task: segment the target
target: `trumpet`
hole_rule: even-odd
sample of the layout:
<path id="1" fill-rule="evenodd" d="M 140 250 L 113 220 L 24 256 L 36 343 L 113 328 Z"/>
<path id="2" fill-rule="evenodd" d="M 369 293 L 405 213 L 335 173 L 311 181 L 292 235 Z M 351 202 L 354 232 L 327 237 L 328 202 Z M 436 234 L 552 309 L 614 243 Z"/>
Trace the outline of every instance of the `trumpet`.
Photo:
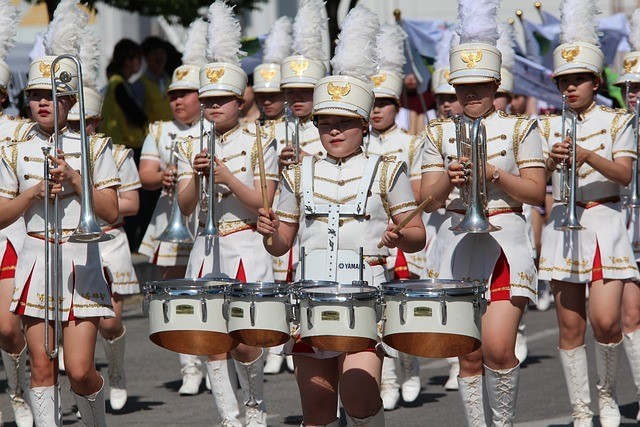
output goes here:
<path id="1" fill-rule="evenodd" d="M 174 182 L 170 190 L 171 202 L 171 215 L 167 226 L 163 232 L 156 239 L 160 241 L 189 245 L 194 243 L 193 235 L 187 224 L 187 217 L 182 214 L 179 207 L 177 183 Z M 175 133 L 170 133 L 169 135 L 172 141 L 171 148 L 170 159 L 168 167 L 172 169 L 177 165 L 177 142 Z"/>
<path id="2" fill-rule="evenodd" d="M 571 110 L 567 103 L 567 95 L 562 95 L 562 122 L 561 133 L 563 140 L 569 137 L 572 139 L 571 156 L 571 163 L 564 161 L 560 164 L 560 180 L 561 200 L 565 207 L 565 213 L 560 225 L 555 228 L 558 230 L 580 230 L 584 229 L 578 221 L 576 210 L 577 170 L 576 166 L 577 158 L 577 150 L 575 149 L 577 130 L 577 122 L 578 116 L 576 112 Z M 569 122 L 567 127 L 567 121 Z"/>
<path id="3" fill-rule="evenodd" d="M 62 96 L 76 95 L 79 103 L 79 109 L 81 144 L 81 177 L 82 181 L 81 208 L 79 224 L 73 234 L 68 237 L 68 242 L 81 243 L 95 243 L 109 240 L 114 237 L 103 232 L 95 216 L 93 205 L 93 188 L 90 170 L 90 158 L 89 139 L 86 132 L 83 86 L 82 81 L 82 68 L 79 60 L 75 55 L 65 54 L 57 57 L 51 63 L 51 77 L 54 126 L 53 147 L 47 146 L 42 148 L 44 163 L 45 206 L 44 210 L 45 222 L 44 238 L 45 242 L 45 265 L 52 265 L 52 269 L 45 274 L 45 326 L 53 320 L 53 347 L 51 344 L 49 327 L 45 327 L 44 345 L 47 356 L 52 360 L 58 356 L 60 327 L 59 309 L 62 281 L 60 267 L 61 220 L 59 210 L 59 198 L 56 194 L 53 204 L 53 213 L 49 209 L 50 189 L 50 170 L 51 166 L 47 157 L 53 151 L 57 157 L 60 148 L 58 98 Z M 58 74 L 60 63 L 64 60 L 73 62 L 76 68 L 76 76 L 65 70 Z M 48 305 L 51 300 L 53 308 L 53 319 L 51 319 Z M 53 243 L 50 238 L 50 223 L 52 223 L 53 235 Z M 72 84 L 75 77 L 78 83 L 77 88 Z M 59 86 L 63 88 L 65 92 L 59 93 Z"/>
<path id="4" fill-rule="evenodd" d="M 638 144 L 640 117 L 638 113 L 638 105 L 636 100 L 636 105 L 634 108 L 630 99 L 631 82 L 628 80 L 625 82 L 626 86 L 626 101 L 628 113 L 633 114 L 632 123 L 633 132 L 636 151 L 636 156 L 640 155 L 638 151 Z M 632 177 L 630 185 L 630 191 L 631 193 L 627 202 L 626 206 L 630 208 L 640 208 L 640 188 L 638 174 L 638 159 L 637 157 L 633 164 L 632 173 Z"/>
<path id="5" fill-rule="evenodd" d="M 456 132 L 456 145 L 458 158 L 466 157 L 471 159 L 471 174 L 466 178 L 466 182 L 460 188 L 461 197 L 467 208 L 464 218 L 456 225 L 448 228 L 453 231 L 471 233 L 484 233 L 498 231 L 501 227 L 494 226 L 489 221 L 486 214 L 487 199 L 486 176 L 485 166 L 486 162 L 486 130 L 481 118 L 476 118 L 471 122 L 457 114 L 454 118 Z M 470 124 L 470 137 L 467 137 L 467 128 Z"/>
<path id="6" fill-rule="evenodd" d="M 207 139 L 207 152 L 210 159 L 210 163 L 207 187 L 206 190 L 207 194 L 206 199 L 207 203 L 206 208 L 207 216 L 205 225 L 199 236 L 210 238 L 218 237 L 218 231 L 215 219 L 215 199 L 214 164 L 216 139 L 216 135 L 215 131 L 216 127 L 215 122 L 211 120 L 210 129 Z M 204 123 L 201 122 L 201 129 L 204 129 Z"/>
<path id="7" fill-rule="evenodd" d="M 294 157 L 294 162 L 297 164 L 300 160 L 299 156 L 300 146 L 300 140 L 299 136 L 300 130 L 300 120 L 298 116 L 294 117 L 294 126 L 295 132 L 293 137 Z"/>

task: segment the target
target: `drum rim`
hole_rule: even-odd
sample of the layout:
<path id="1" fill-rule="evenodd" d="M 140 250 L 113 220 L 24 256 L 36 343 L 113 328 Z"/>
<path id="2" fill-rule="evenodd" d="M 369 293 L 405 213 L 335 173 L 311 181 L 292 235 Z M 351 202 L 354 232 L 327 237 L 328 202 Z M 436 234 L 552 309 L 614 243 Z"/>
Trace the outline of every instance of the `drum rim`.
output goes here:
<path id="1" fill-rule="evenodd" d="M 298 289 L 298 295 L 301 300 L 306 299 L 316 302 L 344 302 L 354 300 L 369 300 L 373 298 L 380 298 L 380 292 L 378 288 L 371 286 L 360 286 L 341 284 L 322 286 L 313 287 L 309 287 Z M 343 287 L 366 288 L 367 290 L 360 292 L 339 293 L 323 292 L 312 291 L 312 288 L 322 288 L 324 287 L 336 287 L 338 288 Z"/>
<path id="2" fill-rule="evenodd" d="M 380 286 L 383 295 L 395 296 L 396 295 L 405 295 L 408 297 L 440 297 L 443 295 L 468 296 L 482 294 L 486 289 L 486 285 L 479 281 L 475 281 L 451 279 L 436 279 L 430 278 L 428 279 L 418 279 L 399 281 L 390 281 L 382 283 Z M 421 282 L 427 283 L 456 284 L 464 283 L 470 285 L 466 287 L 436 288 L 430 288 L 426 287 L 421 289 L 417 289 L 407 292 L 406 284 L 416 284 Z"/>
<path id="3" fill-rule="evenodd" d="M 258 282 L 236 283 L 225 287 L 224 292 L 226 296 L 239 298 L 250 297 L 286 297 L 290 295 L 292 287 L 291 285 L 285 283 L 269 282 L 265 281 L 265 282 L 260 281 Z"/>
<path id="4" fill-rule="evenodd" d="M 173 296 L 195 296 L 203 294 L 218 294 L 223 293 L 225 288 L 230 285 L 238 283 L 237 280 L 229 278 L 181 278 L 176 279 L 153 281 L 147 282 L 143 287 L 143 294 L 154 295 L 165 294 Z M 187 291 L 191 291 L 194 293 L 181 294 L 172 292 Z M 216 282 L 217 284 L 206 287 L 202 284 Z"/>

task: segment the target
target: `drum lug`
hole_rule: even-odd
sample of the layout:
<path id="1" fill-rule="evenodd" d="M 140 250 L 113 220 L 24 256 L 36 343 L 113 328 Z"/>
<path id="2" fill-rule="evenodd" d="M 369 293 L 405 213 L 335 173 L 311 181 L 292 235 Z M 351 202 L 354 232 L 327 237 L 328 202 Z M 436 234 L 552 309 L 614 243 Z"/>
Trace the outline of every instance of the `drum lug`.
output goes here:
<path id="1" fill-rule="evenodd" d="M 444 325 L 447 323 L 447 308 L 446 301 L 444 295 L 443 296 L 440 302 L 441 312 L 441 324 Z"/>
<path id="2" fill-rule="evenodd" d="M 353 305 L 352 304 L 349 308 L 349 327 L 350 329 L 354 329 L 355 327 L 355 309 Z"/>
<path id="3" fill-rule="evenodd" d="M 150 300 L 149 298 L 145 296 L 142 302 L 142 311 L 144 316 L 147 317 L 149 316 L 149 312 Z"/>
<path id="4" fill-rule="evenodd" d="M 164 300 L 163 303 L 163 314 L 165 323 L 169 323 L 169 312 L 170 304 L 169 300 Z"/>
<path id="5" fill-rule="evenodd" d="M 222 307 L 222 313 L 224 320 L 228 322 L 229 320 L 229 312 L 230 302 L 225 296 L 225 300 Z"/>
<path id="6" fill-rule="evenodd" d="M 313 328 L 313 319 L 312 312 L 313 314 L 312 308 L 311 306 L 307 306 L 306 310 L 307 314 L 307 318 L 308 328 L 311 329 Z"/>
<path id="7" fill-rule="evenodd" d="M 376 313 L 376 321 L 377 323 L 383 320 L 383 312 L 384 314 L 386 307 L 386 303 L 381 299 L 383 298 L 379 298 L 375 305 Z"/>
<path id="8" fill-rule="evenodd" d="M 400 324 L 403 325 L 406 323 L 406 302 L 404 299 L 399 305 L 399 312 L 400 320 Z"/>
<path id="9" fill-rule="evenodd" d="M 254 327 L 255 325 L 255 302 L 252 300 L 250 304 L 250 318 L 251 326 Z"/>
<path id="10" fill-rule="evenodd" d="M 207 303 L 205 299 L 204 298 L 200 300 L 201 309 L 202 317 L 202 322 L 205 323 L 207 322 L 208 313 L 207 310 Z"/>

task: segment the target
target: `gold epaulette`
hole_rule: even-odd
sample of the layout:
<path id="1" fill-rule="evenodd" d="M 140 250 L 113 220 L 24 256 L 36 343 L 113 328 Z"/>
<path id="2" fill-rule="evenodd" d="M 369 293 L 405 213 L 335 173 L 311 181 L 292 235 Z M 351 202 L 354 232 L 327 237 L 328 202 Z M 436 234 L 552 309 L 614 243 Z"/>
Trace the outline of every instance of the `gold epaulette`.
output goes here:
<path id="1" fill-rule="evenodd" d="M 505 112 L 500 110 L 501 111 L 498 111 L 499 116 L 504 118 L 521 119 L 529 119 L 531 115 L 527 114 L 509 114 Z"/>
<path id="2" fill-rule="evenodd" d="M 436 118 L 438 119 L 433 119 L 429 121 L 429 126 L 432 127 L 434 126 L 443 124 L 444 123 L 451 122 L 454 120 L 451 118 Z"/>
<path id="3" fill-rule="evenodd" d="M 622 108 L 611 108 L 603 105 L 599 105 L 601 111 L 618 114 L 628 114 L 628 112 L 626 109 Z"/>

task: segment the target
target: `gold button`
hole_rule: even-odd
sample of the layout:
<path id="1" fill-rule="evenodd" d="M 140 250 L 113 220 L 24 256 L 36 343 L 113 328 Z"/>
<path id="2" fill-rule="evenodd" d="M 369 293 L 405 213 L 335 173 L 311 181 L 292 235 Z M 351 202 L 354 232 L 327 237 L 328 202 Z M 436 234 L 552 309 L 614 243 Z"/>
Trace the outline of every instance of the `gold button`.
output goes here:
<path id="1" fill-rule="evenodd" d="M 506 140 L 507 138 L 508 137 L 504 134 L 503 134 L 499 137 L 503 140 Z"/>
<path id="2" fill-rule="evenodd" d="M 339 186 L 344 186 L 346 184 L 344 180 L 339 180 L 338 183 Z"/>
<path id="3" fill-rule="evenodd" d="M 245 172 L 247 170 L 246 167 L 242 167 L 241 170 L 243 172 Z"/>
<path id="4" fill-rule="evenodd" d="M 365 215 L 364 219 L 366 220 L 370 220 L 371 219 L 371 215 L 370 214 L 366 214 L 368 215 Z"/>
<path id="5" fill-rule="evenodd" d="M 342 219 L 339 220 L 339 225 L 340 227 L 344 225 L 344 220 Z"/>
<path id="6" fill-rule="evenodd" d="M 244 149 L 242 152 L 241 150 L 241 155 L 246 155 L 246 151 Z"/>
<path id="7" fill-rule="evenodd" d="M 228 159 L 226 157 L 221 160 L 223 163 L 226 163 Z"/>
<path id="8" fill-rule="evenodd" d="M 24 160 L 25 162 L 29 162 L 29 160 L 28 156 L 24 156 Z"/>

